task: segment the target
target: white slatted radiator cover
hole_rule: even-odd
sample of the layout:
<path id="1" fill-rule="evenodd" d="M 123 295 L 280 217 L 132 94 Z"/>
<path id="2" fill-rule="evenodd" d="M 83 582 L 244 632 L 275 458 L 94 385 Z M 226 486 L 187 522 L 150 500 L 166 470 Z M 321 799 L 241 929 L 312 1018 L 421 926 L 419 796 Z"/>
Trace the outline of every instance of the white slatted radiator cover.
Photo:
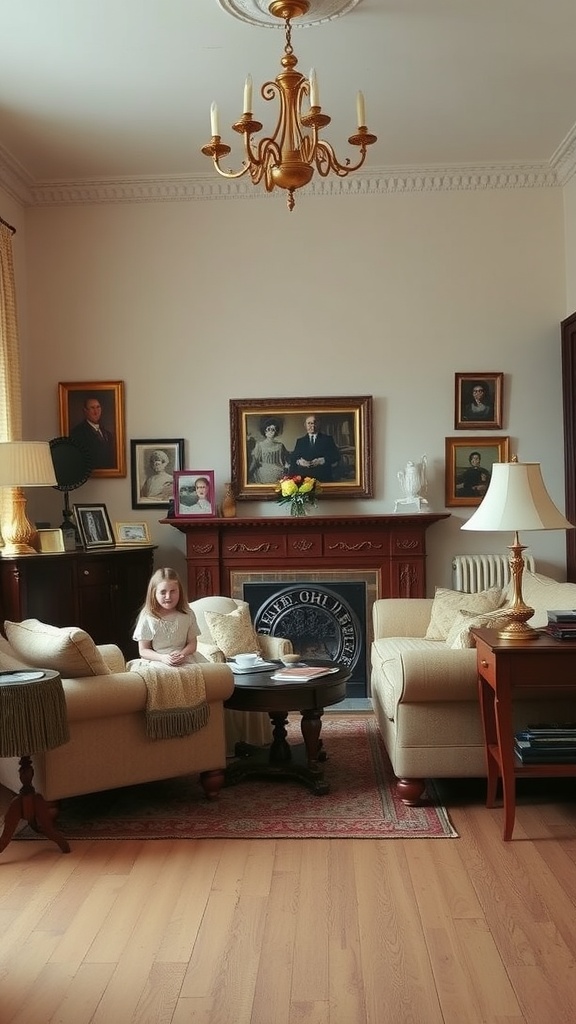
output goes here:
<path id="1" fill-rule="evenodd" d="M 505 587 L 510 580 L 510 574 L 509 559 L 507 554 L 477 554 L 473 555 L 454 555 L 452 566 L 453 570 L 453 583 L 454 589 L 468 593 L 476 593 L 496 586 Z M 525 551 L 523 555 L 526 571 L 535 572 L 535 564 L 534 557 Z"/>

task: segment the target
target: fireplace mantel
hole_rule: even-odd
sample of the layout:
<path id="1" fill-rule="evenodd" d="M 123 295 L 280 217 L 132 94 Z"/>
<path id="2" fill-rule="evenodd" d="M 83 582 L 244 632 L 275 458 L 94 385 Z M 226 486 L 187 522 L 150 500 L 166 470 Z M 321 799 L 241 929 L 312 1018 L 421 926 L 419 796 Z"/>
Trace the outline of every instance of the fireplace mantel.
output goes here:
<path id="1" fill-rule="evenodd" d="M 167 518 L 159 521 L 182 532 L 186 538 L 186 549 L 188 596 L 190 600 L 214 594 L 231 595 L 231 572 L 238 571 L 259 572 L 313 570 L 375 569 L 379 581 L 378 597 L 426 597 L 425 559 L 426 555 L 425 534 L 430 525 L 448 517 L 450 513 L 415 513 L 410 515 L 398 514 L 288 517 L 212 518 L 202 520 L 183 518 Z"/>

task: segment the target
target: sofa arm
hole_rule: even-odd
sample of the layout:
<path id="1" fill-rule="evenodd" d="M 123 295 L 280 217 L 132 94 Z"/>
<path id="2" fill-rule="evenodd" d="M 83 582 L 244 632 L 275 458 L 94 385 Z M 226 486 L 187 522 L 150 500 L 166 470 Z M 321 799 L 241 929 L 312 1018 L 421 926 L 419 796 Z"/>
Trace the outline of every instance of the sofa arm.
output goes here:
<path id="1" fill-rule="evenodd" d="M 447 649 L 443 642 L 425 641 L 425 648 L 401 649 L 405 641 L 392 639 L 376 641 L 372 646 L 372 690 L 380 688 L 380 683 L 384 682 L 384 688 L 391 687 L 394 705 L 403 704 L 440 703 L 459 701 L 477 701 L 476 649 Z"/>
<path id="2" fill-rule="evenodd" d="M 147 698 L 146 685 L 141 675 L 136 671 L 126 671 L 107 675 L 65 679 L 62 680 L 67 708 L 67 714 L 70 721 L 113 717 L 145 710 Z M 207 664 L 202 667 L 208 703 L 225 702 L 234 690 L 234 676 L 229 666 L 222 664 Z"/>
<path id="3" fill-rule="evenodd" d="M 373 605 L 373 618 L 374 640 L 386 637 L 425 637 L 430 620 L 433 599 L 403 598 L 377 599 Z"/>
<path id="4" fill-rule="evenodd" d="M 258 634 L 258 640 L 260 644 L 263 657 L 268 660 L 277 660 L 283 655 L 293 653 L 293 645 L 289 639 L 263 634 Z"/>
<path id="5" fill-rule="evenodd" d="M 97 645 L 97 649 L 101 654 L 105 663 L 112 673 L 120 673 L 126 671 L 126 663 L 125 658 L 120 648 L 113 644 Z"/>
<path id="6" fill-rule="evenodd" d="M 222 650 L 212 643 L 208 643 L 198 640 L 197 645 L 197 652 L 210 662 L 215 663 L 225 663 L 226 659 Z"/>

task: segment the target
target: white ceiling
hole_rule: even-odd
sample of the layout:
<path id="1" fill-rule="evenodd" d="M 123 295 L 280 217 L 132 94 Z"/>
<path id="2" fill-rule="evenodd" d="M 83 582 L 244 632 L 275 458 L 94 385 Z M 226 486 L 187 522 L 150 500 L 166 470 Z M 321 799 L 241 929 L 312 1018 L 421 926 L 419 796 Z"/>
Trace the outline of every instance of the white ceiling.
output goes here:
<path id="1" fill-rule="evenodd" d="M 284 44 L 283 29 L 255 27 L 226 13 L 217 0 L 0 0 L 0 167 L 28 184 L 212 175 L 211 162 L 199 152 L 210 136 L 209 106 L 216 99 L 220 108 L 223 140 L 234 146 L 228 166 L 240 166 L 240 138 L 227 127 L 241 114 L 244 78 L 249 71 L 254 77 L 254 113 L 269 131 L 275 122 L 277 105 L 260 99 L 258 86 L 278 73 Z M 367 169 L 553 164 L 572 147 L 572 130 L 576 120 L 576 0 L 361 0 L 353 10 L 333 21 L 293 30 L 293 43 L 300 72 L 316 67 L 323 110 L 333 118 L 323 136 L 333 143 L 340 158 L 352 155 L 345 140 L 355 129 L 355 91 L 365 92 L 368 127 L 379 139 L 369 152 Z"/>

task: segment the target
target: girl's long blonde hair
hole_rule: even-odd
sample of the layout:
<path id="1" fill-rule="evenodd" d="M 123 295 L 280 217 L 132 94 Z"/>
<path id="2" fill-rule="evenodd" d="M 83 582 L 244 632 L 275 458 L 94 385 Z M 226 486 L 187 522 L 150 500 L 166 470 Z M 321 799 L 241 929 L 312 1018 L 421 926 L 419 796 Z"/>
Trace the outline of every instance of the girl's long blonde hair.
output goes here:
<path id="1" fill-rule="evenodd" d="M 156 569 L 149 582 L 145 601 L 142 610 L 155 617 L 159 617 L 161 610 L 156 599 L 156 589 L 163 582 L 173 582 L 177 583 L 179 587 L 180 595 L 176 610 L 183 613 L 188 614 L 190 611 L 187 601 L 186 593 L 180 578 L 177 572 L 170 567 Z"/>

